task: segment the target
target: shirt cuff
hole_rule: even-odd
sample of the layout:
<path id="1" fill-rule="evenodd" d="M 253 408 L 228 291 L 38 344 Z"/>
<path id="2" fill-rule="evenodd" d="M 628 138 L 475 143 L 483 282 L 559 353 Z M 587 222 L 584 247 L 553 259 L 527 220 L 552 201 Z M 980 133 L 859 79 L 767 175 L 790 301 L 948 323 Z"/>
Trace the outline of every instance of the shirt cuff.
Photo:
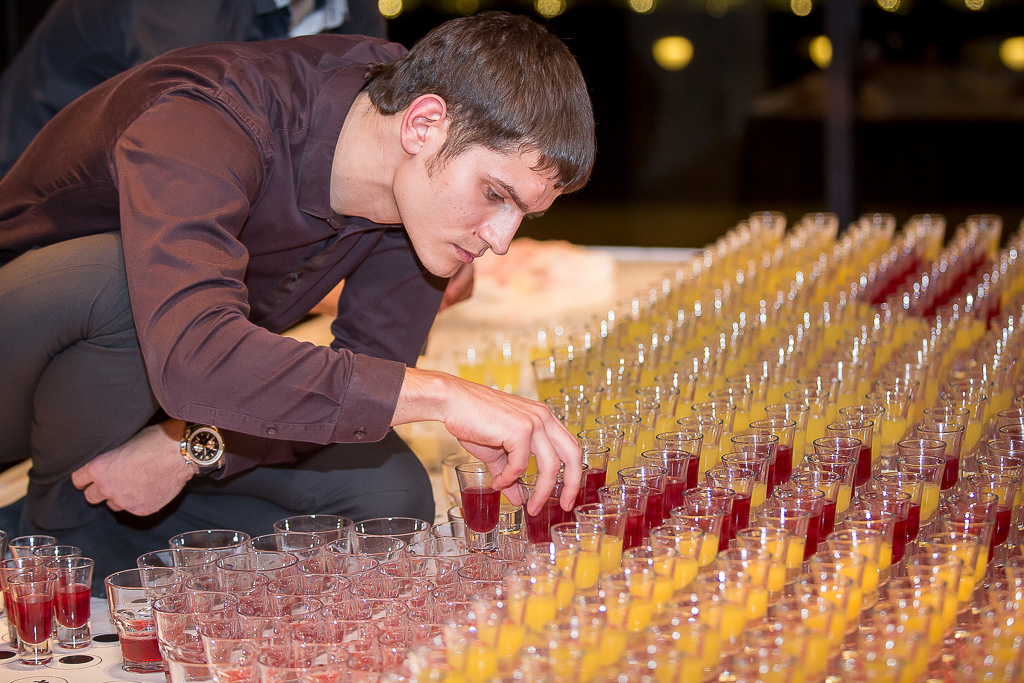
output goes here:
<path id="1" fill-rule="evenodd" d="M 339 421 L 334 436 L 333 442 L 374 442 L 383 439 L 389 431 L 404 380 L 406 365 L 400 362 L 382 359 L 355 353 L 348 386 L 341 412 L 343 419 Z"/>

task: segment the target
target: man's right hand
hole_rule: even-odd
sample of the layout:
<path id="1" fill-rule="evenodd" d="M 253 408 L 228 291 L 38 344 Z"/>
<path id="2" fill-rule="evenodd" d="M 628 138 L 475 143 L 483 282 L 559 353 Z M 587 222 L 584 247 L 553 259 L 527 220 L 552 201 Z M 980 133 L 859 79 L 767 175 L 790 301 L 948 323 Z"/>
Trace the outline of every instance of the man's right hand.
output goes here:
<path id="1" fill-rule="evenodd" d="M 391 426 L 420 421 L 441 421 L 469 452 L 487 465 L 492 477 L 494 488 L 504 490 L 510 501 L 519 504 L 523 502 L 518 489 L 510 488 L 526 470 L 532 453 L 536 458 L 539 474 L 535 491 L 528 505 L 530 514 L 536 514 L 555 488 L 560 467 L 564 466 L 564 485 L 560 500 L 563 509 L 571 509 L 582 481 L 582 456 L 575 439 L 543 404 L 532 400 L 504 393 L 439 372 L 408 368 Z"/>

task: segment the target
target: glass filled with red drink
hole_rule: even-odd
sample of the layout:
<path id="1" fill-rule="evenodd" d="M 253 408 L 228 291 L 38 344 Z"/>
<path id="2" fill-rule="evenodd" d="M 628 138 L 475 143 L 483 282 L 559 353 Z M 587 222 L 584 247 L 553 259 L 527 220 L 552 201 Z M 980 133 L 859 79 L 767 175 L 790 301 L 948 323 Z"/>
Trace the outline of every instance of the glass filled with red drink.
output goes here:
<path id="1" fill-rule="evenodd" d="M 90 558 L 76 557 L 58 557 L 46 561 L 47 568 L 55 575 L 55 596 L 54 607 L 57 641 L 59 646 L 66 649 L 78 649 L 88 647 L 91 641 L 90 614 L 91 585 L 93 576 L 94 560 Z"/>
<path id="2" fill-rule="evenodd" d="M 49 664 L 53 658 L 51 637 L 54 617 L 54 574 L 43 567 L 21 572 L 8 577 L 7 582 L 11 598 L 11 606 L 16 615 L 19 643 L 19 658 L 22 664 L 33 665 Z"/>
<path id="3" fill-rule="evenodd" d="M 498 525 L 501 493 L 492 487 L 491 475 L 485 464 L 478 462 L 458 464 L 456 470 L 462 501 L 462 513 L 466 528 L 466 535 L 470 551 L 492 551 L 498 544 Z"/>

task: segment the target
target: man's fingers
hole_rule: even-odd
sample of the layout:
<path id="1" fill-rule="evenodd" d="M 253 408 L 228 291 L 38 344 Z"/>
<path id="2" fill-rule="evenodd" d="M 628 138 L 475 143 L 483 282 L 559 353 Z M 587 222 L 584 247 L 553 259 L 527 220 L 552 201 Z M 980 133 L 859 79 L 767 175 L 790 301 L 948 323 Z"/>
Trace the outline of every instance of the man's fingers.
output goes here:
<path id="1" fill-rule="evenodd" d="M 569 510 L 574 503 L 579 489 L 582 483 L 582 454 L 576 442 L 560 422 L 556 422 L 545 430 L 556 458 L 563 466 L 563 489 L 560 500 L 563 509 Z"/>
<path id="2" fill-rule="evenodd" d="M 84 489 L 84 496 L 89 503 L 94 505 L 102 503 L 106 498 L 99 490 L 97 486 L 93 485 Z"/>
<path id="3" fill-rule="evenodd" d="M 112 501 L 108 500 L 107 505 L 111 510 L 115 512 L 119 512 L 123 510 L 123 508 L 122 508 Z"/>
<path id="4" fill-rule="evenodd" d="M 73 485 L 80 490 L 85 490 L 94 479 L 89 470 L 89 465 L 87 464 L 72 473 L 71 477 Z"/>

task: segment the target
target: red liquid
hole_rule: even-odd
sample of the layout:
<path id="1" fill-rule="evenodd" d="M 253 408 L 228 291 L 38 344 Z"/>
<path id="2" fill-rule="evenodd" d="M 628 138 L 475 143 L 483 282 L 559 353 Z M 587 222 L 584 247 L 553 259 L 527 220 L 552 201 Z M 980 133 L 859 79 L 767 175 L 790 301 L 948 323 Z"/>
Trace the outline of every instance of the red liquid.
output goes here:
<path id="1" fill-rule="evenodd" d="M 894 524 L 893 542 L 892 549 L 892 563 L 898 563 L 904 558 L 907 539 L 908 518 L 899 519 L 898 517 Z"/>
<path id="2" fill-rule="evenodd" d="M 22 597 L 16 600 L 15 607 L 17 614 L 17 628 L 19 639 L 31 644 L 39 644 L 44 642 L 50 637 L 53 626 L 54 611 L 53 598 L 46 595 L 39 594 Z"/>
<path id="3" fill-rule="evenodd" d="M 769 466 L 766 485 L 767 489 L 767 495 L 769 499 L 772 495 L 775 487 L 776 478 L 775 480 L 776 467 L 776 463 L 774 459 L 770 462 Z"/>
<path id="4" fill-rule="evenodd" d="M 737 530 L 745 528 L 749 525 L 749 519 L 751 500 L 750 495 L 737 496 L 733 498 L 732 519 L 730 534 L 730 539 L 735 538 L 735 534 Z"/>
<path id="5" fill-rule="evenodd" d="M 551 526 L 562 521 L 562 511 L 556 498 L 548 498 L 536 516 L 525 513 L 528 540 L 532 543 L 547 543 L 551 542 L 550 530 Z"/>
<path id="6" fill-rule="evenodd" d="M 789 480 L 792 474 L 793 454 L 791 446 L 785 446 L 779 445 L 777 452 L 775 470 L 776 480 L 775 478 L 776 485 L 780 486 Z"/>
<path id="7" fill-rule="evenodd" d="M 697 456 L 693 456 L 688 459 L 686 477 L 686 489 L 688 490 L 696 487 L 699 482 L 699 459 Z"/>
<path id="8" fill-rule="evenodd" d="M 819 512 L 819 515 L 813 517 L 808 521 L 808 525 L 805 546 L 804 559 L 805 561 L 812 555 L 817 552 L 819 540 L 819 532 L 824 514 Z"/>
<path id="9" fill-rule="evenodd" d="M 836 514 L 836 502 L 829 500 L 825 500 L 823 504 L 823 510 L 821 518 L 821 523 L 819 531 L 819 539 L 825 537 L 834 531 Z"/>
<path id="10" fill-rule="evenodd" d="M 638 511 L 632 510 L 628 510 L 625 527 L 624 540 L 624 547 L 626 549 L 643 545 L 645 538 L 643 533 L 644 515 Z"/>
<path id="11" fill-rule="evenodd" d="M 940 485 L 940 490 L 944 491 L 949 489 L 956 485 L 958 479 L 960 463 L 958 457 L 947 457 Z"/>
<path id="12" fill-rule="evenodd" d="M 683 498 L 688 487 L 686 479 L 672 478 L 668 478 L 664 498 L 664 508 L 663 512 L 667 519 L 670 515 L 672 509 L 683 504 Z"/>
<path id="13" fill-rule="evenodd" d="M 650 534 L 651 529 L 660 525 L 665 517 L 663 510 L 664 500 L 664 496 L 663 492 L 648 489 L 647 504 L 643 527 L 643 534 L 645 538 Z"/>
<path id="14" fill-rule="evenodd" d="M 908 512 L 907 529 L 906 534 L 907 542 L 915 542 L 918 536 L 920 528 L 920 517 L 921 511 L 920 504 L 915 503 L 911 503 Z"/>
<path id="15" fill-rule="evenodd" d="M 122 657 L 124 661 L 140 664 L 156 663 L 162 660 L 158 645 L 158 640 L 154 630 L 141 635 L 137 637 L 120 634 L 119 639 Z"/>
<path id="16" fill-rule="evenodd" d="M 871 447 L 862 445 L 860 449 L 855 475 L 855 487 L 859 487 L 871 480 L 872 463 L 871 462 Z"/>
<path id="17" fill-rule="evenodd" d="M 996 523 L 993 532 L 993 545 L 997 546 L 1006 542 L 1009 534 L 1011 523 L 1012 510 L 1003 506 L 997 506 Z"/>
<path id="18" fill-rule="evenodd" d="M 598 489 L 605 485 L 606 479 L 606 470 L 602 469 L 598 469 L 590 468 L 588 472 L 585 489 L 584 498 L 584 504 L 599 503 Z"/>
<path id="19" fill-rule="evenodd" d="M 489 487 L 469 487 L 462 491 L 463 514 L 467 527 L 477 533 L 486 533 L 491 531 L 497 526 L 500 501 L 500 492 Z"/>
<path id="20" fill-rule="evenodd" d="M 78 628 L 83 626 L 87 623 L 90 616 L 90 607 L 91 587 L 83 584 L 73 584 L 65 586 L 58 587 L 55 599 L 56 620 L 61 625 L 68 628 Z"/>

